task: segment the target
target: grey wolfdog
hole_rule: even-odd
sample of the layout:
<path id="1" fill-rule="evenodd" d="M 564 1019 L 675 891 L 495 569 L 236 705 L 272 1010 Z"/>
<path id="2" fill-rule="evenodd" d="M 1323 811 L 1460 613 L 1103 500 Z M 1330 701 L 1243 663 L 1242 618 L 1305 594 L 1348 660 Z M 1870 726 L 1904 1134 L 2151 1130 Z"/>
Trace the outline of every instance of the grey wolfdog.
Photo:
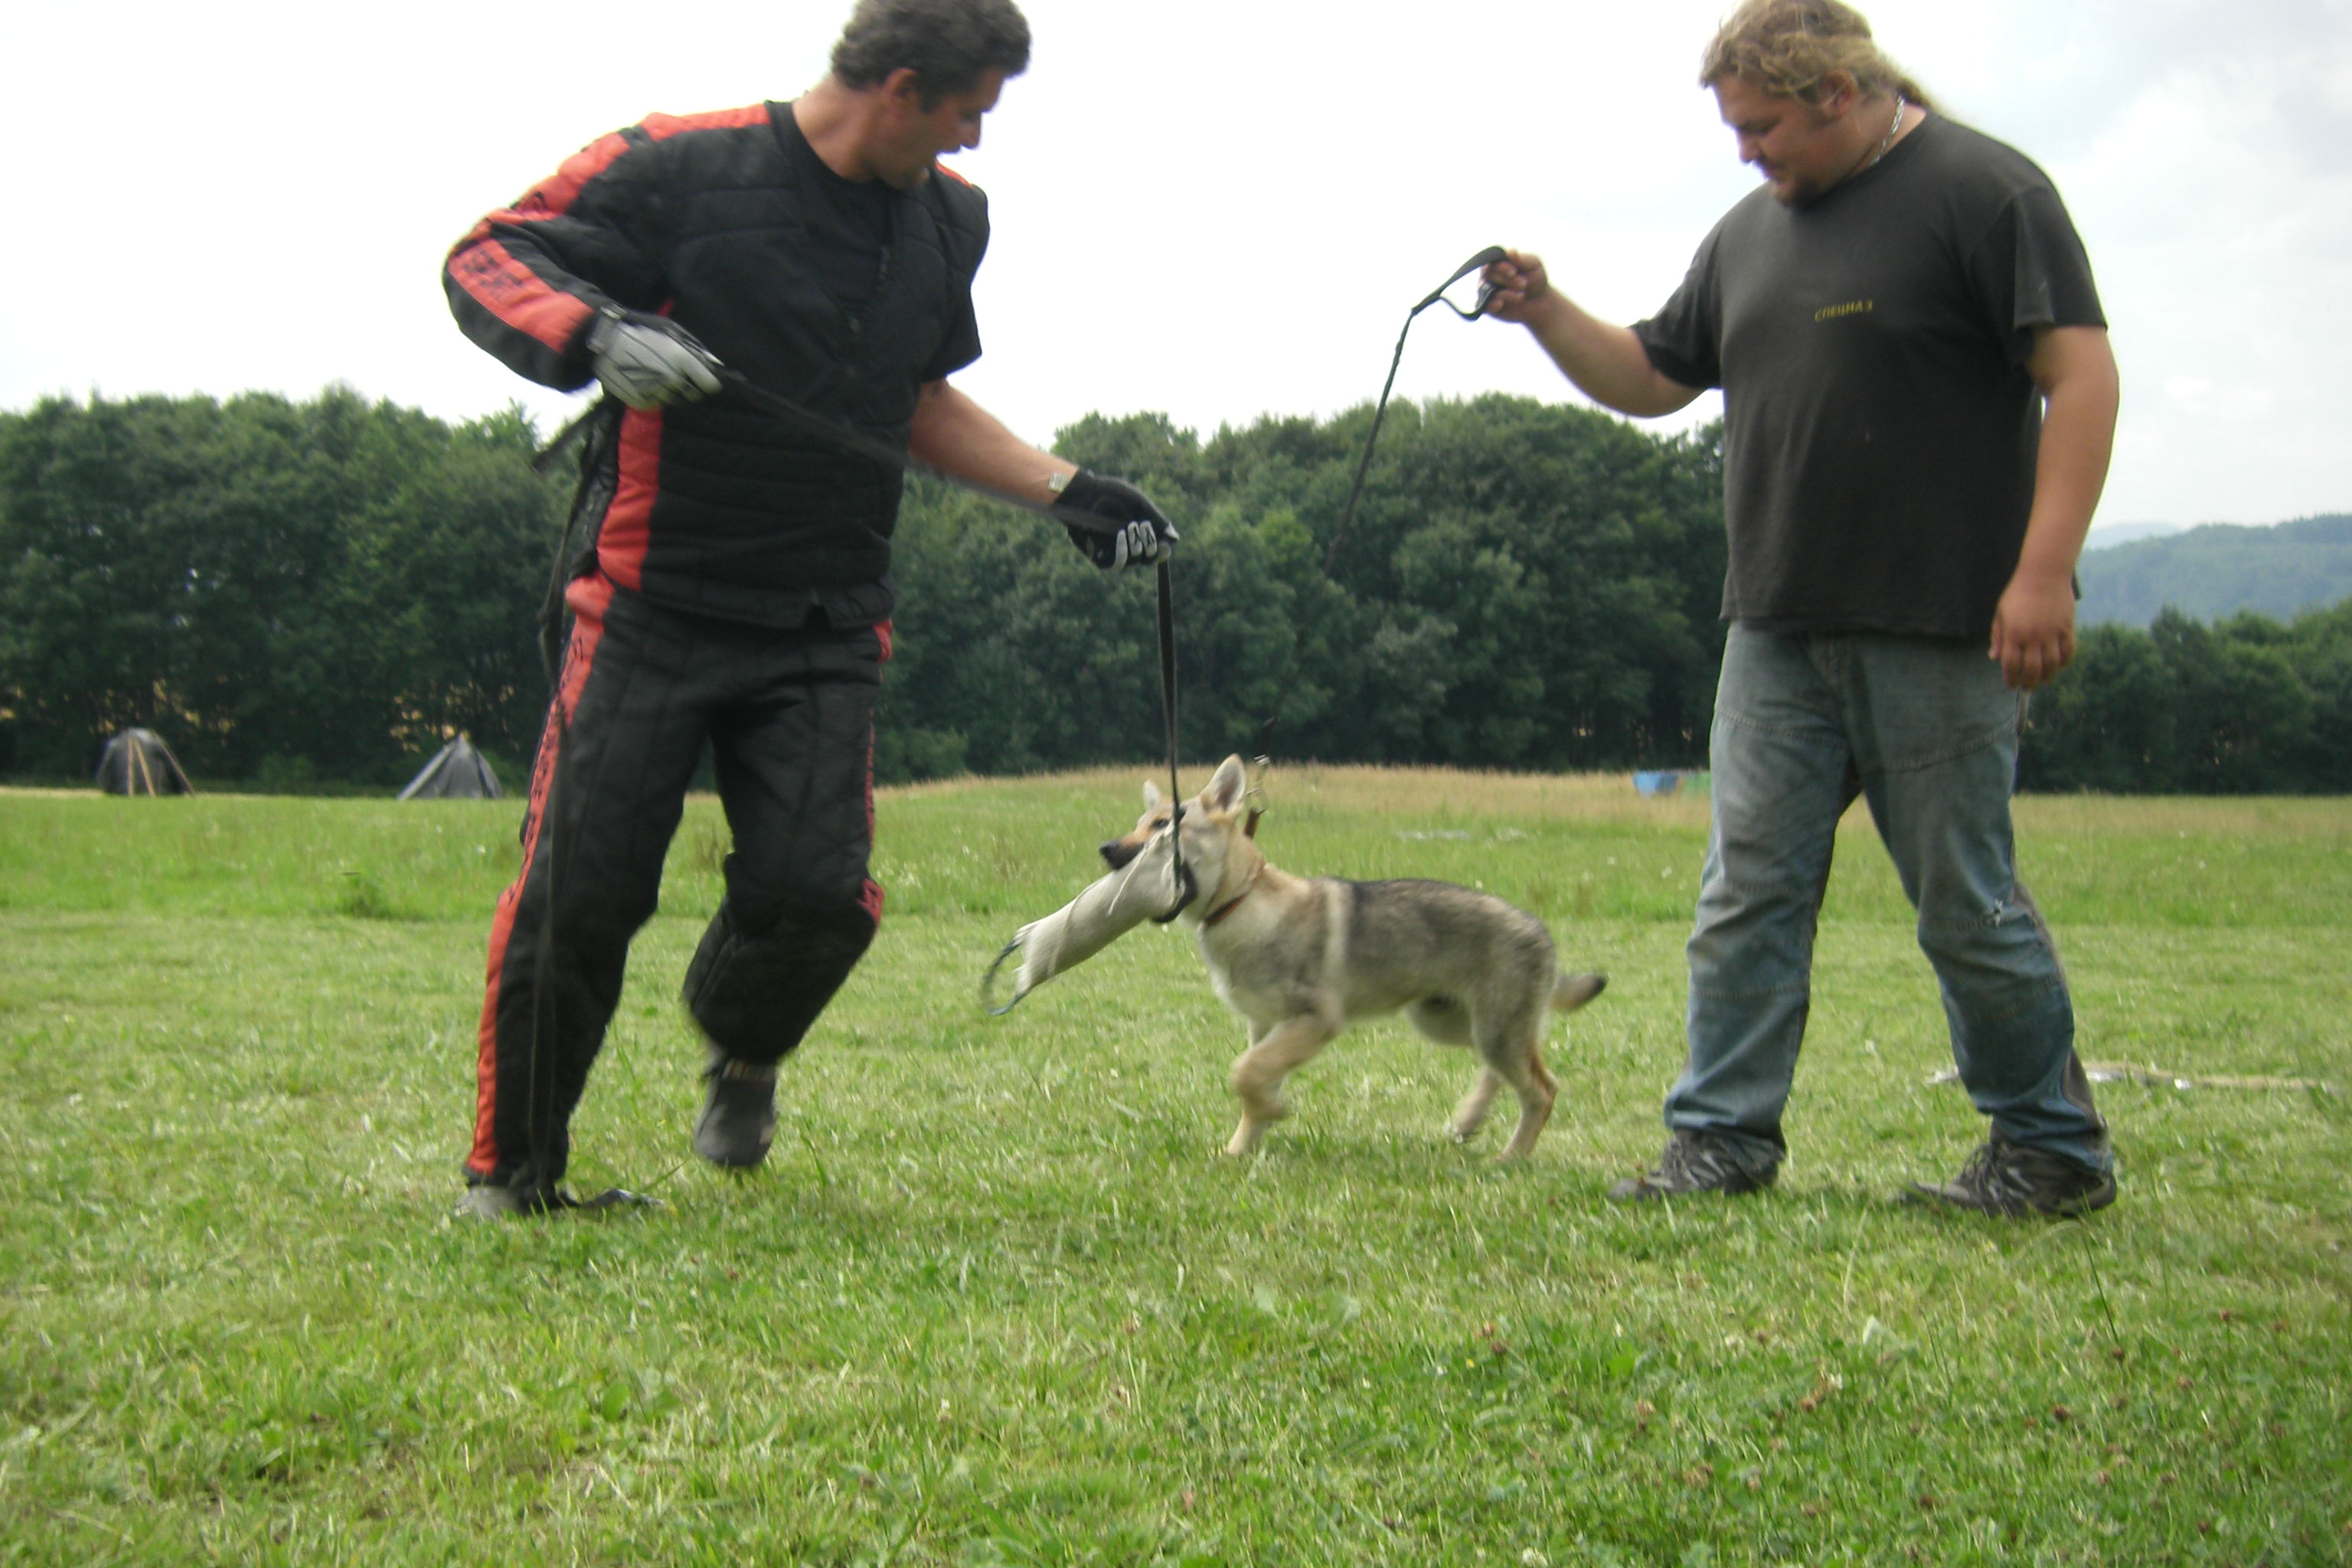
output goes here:
<path id="1" fill-rule="evenodd" d="M 1285 1079 L 1357 1019 L 1403 1010 L 1421 1033 L 1440 1044 L 1473 1047 L 1484 1062 L 1480 1076 L 1454 1110 L 1446 1131 L 1458 1142 L 1475 1136 L 1500 1089 L 1507 1084 L 1519 1099 L 1520 1120 L 1498 1160 L 1528 1155 L 1550 1114 L 1557 1087 L 1539 1053 L 1548 1012 L 1577 1009 L 1603 990 L 1605 975 L 1561 973 L 1550 935 L 1541 920 L 1489 894 L 1446 882 L 1413 879 L 1363 882 L 1288 875 L 1265 861 L 1251 833 L 1244 763 L 1233 755 L 1181 813 L 1178 846 L 1198 893 L 1181 907 L 1220 998 L 1245 1022 L 1249 1047 L 1234 1063 L 1229 1082 L 1243 1113 L 1224 1152 L 1238 1157 L 1253 1153 L 1271 1123 L 1289 1114 L 1280 1093 Z M 1147 781 L 1144 813 L 1132 832 L 1099 847 L 1113 869 L 1126 866 L 1170 825 L 1173 806 Z"/>

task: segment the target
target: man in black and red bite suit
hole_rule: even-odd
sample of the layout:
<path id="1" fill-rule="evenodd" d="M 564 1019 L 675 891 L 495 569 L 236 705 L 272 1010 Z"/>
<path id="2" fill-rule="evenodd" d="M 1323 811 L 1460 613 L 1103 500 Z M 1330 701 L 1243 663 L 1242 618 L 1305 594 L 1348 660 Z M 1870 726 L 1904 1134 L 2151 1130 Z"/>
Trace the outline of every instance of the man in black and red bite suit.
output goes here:
<path id="1" fill-rule="evenodd" d="M 733 838 L 724 897 L 685 976 L 685 1002 L 710 1045 L 696 1152 L 723 1167 L 758 1165 L 774 1134 L 774 1076 L 875 936 L 884 895 L 866 872 L 872 836 L 871 713 L 891 641 L 890 544 L 903 474 L 872 455 L 875 442 L 999 493 L 1095 513 L 1107 526 L 1071 537 L 1106 570 L 1158 558 L 1176 532 L 1141 492 L 1024 443 L 946 379 L 981 353 L 970 286 L 989 238 L 985 197 L 934 160 L 976 144 L 1004 81 L 1027 65 L 1029 28 L 1010 0 L 861 0 L 834 51 L 829 76 L 796 100 L 688 117 L 656 116 L 592 143 L 518 203 L 484 219 L 448 257 L 445 287 L 467 335 L 523 375 L 567 390 L 596 378 L 609 394 L 588 439 L 583 502 L 593 543 L 566 593 L 573 627 L 533 777 L 523 872 L 500 900 L 492 928 L 479 1040 L 476 1126 L 460 1212 L 490 1216 L 560 1206 L 570 1120 L 619 994 L 630 938 L 655 910 L 665 854 L 706 741 Z M 855 435 L 850 442 L 772 416 L 721 382 L 721 367 Z"/>

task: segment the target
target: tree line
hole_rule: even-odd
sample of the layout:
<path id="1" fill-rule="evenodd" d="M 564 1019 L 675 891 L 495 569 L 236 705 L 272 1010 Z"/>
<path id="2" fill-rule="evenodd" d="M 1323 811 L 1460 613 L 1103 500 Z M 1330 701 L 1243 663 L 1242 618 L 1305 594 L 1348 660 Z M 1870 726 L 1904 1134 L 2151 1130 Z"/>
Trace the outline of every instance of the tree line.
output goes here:
<path id="1" fill-rule="evenodd" d="M 520 411 L 457 426 L 333 387 L 306 403 L 270 395 L 43 401 L 26 412 L 0 414 L 0 767 L 18 775 L 87 778 L 105 737 L 130 724 L 157 730 L 196 776 L 285 786 L 320 781 L 396 784 L 450 731 L 469 731 L 510 758 L 527 753 L 547 696 L 530 627 L 563 495 L 528 468 L 535 431 Z"/>
<path id="2" fill-rule="evenodd" d="M 2088 627 L 2079 638 L 2076 658 L 2056 683 L 2033 696 L 2020 765 L 2020 786 L 2030 790 L 2206 795 L 2352 792 L 2352 597 L 2329 607 L 2304 611 L 2288 623 L 2249 610 L 2209 625 L 2168 606 L 2147 630 L 2114 623 Z"/>
<path id="3" fill-rule="evenodd" d="M 106 736 L 131 723 L 162 731 L 198 778 L 278 788 L 396 785 L 448 734 L 464 730 L 517 781 L 545 705 L 534 626 L 571 482 L 530 471 L 538 432 L 520 410 L 457 425 L 333 388 L 305 403 L 273 396 L 50 400 L 0 417 L 0 773 L 20 779 L 86 777 Z M 1270 417 L 1202 439 L 1158 416 L 1082 419 L 1056 439 L 1071 459 L 1141 483 L 1184 531 L 1175 563 L 1182 751 L 1189 759 L 1254 750 L 1270 718 L 1279 757 L 1545 771 L 1703 766 L 1721 633 L 1720 427 L 1663 438 L 1592 412 L 1504 395 L 1392 406 L 1352 520 L 1340 519 L 1372 409 L 1322 419 Z M 1161 734 L 1150 574 L 1098 574 L 1050 524 L 918 478 L 898 526 L 896 656 L 886 672 L 876 764 L 885 781 L 1134 761 L 1157 752 Z M 2089 629 L 2077 667 L 2034 701 L 2022 772 L 2028 787 L 2111 791 L 2352 788 L 2352 605 L 2282 625 L 2261 616 Z"/>
<path id="4" fill-rule="evenodd" d="M 1717 432 L 1664 441 L 1589 412 L 1497 395 L 1391 408 L 1373 466 L 1344 536 L 1337 531 L 1372 411 L 1363 406 L 1328 421 L 1274 417 L 1201 441 L 1159 416 L 1089 417 L 1061 432 L 1056 449 L 1084 466 L 1135 479 L 1176 520 L 1184 535 L 1175 558 L 1181 751 L 1192 758 L 1250 750 L 1272 717 L 1276 750 L 1287 757 L 1547 771 L 1700 763 L 1722 636 L 1716 615 L 1724 560 Z M 886 687 L 881 752 L 890 772 L 1024 772 L 1153 755 L 1161 735 L 1150 575 L 1136 572 L 1106 583 L 1055 529 L 928 483 L 918 486 L 899 528 L 899 649 Z"/>

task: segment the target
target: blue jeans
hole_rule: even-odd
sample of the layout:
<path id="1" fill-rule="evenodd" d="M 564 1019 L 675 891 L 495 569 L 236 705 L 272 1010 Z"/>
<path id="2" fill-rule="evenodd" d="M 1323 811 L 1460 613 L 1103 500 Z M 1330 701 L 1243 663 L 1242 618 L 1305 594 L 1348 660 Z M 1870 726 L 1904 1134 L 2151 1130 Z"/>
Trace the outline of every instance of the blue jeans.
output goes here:
<path id="1" fill-rule="evenodd" d="M 2010 811 L 2023 704 L 1979 644 L 1878 634 L 1774 634 L 1733 625 L 1726 646 L 1711 737 L 1713 824 L 1694 931 L 1689 942 L 1688 1067 L 1665 1100 L 1666 1125 L 1724 1135 L 1746 1161 L 1769 1167 L 1786 1151 L 1780 1125 L 1809 1011 L 1811 949 L 1839 818 L 1857 793 L 1864 795 L 1917 916 L 1917 940 L 1938 977 L 1957 1067 L 1975 1104 L 2007 1140 L 2104 1171 L 2113 1158 L 2074 1047 L 2074 1015 L 2066 981 L 2046 923 L 2016 877 Z"/>

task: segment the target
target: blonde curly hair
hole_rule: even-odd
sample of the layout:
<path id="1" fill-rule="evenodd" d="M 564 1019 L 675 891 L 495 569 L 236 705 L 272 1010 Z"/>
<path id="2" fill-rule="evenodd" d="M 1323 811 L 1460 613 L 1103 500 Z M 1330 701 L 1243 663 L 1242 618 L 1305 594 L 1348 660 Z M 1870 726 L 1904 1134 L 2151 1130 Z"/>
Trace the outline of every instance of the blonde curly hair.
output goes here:
<path id="1" fill-rule="evenodd" d="M 1832 72 L 1848 75 L 1864 98 L 1894 91 L 1914 104 L 1932 107 L 1925 91 L 1878 49 L 1865 17 L 1839 0 L 1748 0 L 1724 22 L 1704 54 L 1699 85 L 1711 88 L 1726 79 L 1738 79 L 1770 94 L 1818 104 Z"/>

